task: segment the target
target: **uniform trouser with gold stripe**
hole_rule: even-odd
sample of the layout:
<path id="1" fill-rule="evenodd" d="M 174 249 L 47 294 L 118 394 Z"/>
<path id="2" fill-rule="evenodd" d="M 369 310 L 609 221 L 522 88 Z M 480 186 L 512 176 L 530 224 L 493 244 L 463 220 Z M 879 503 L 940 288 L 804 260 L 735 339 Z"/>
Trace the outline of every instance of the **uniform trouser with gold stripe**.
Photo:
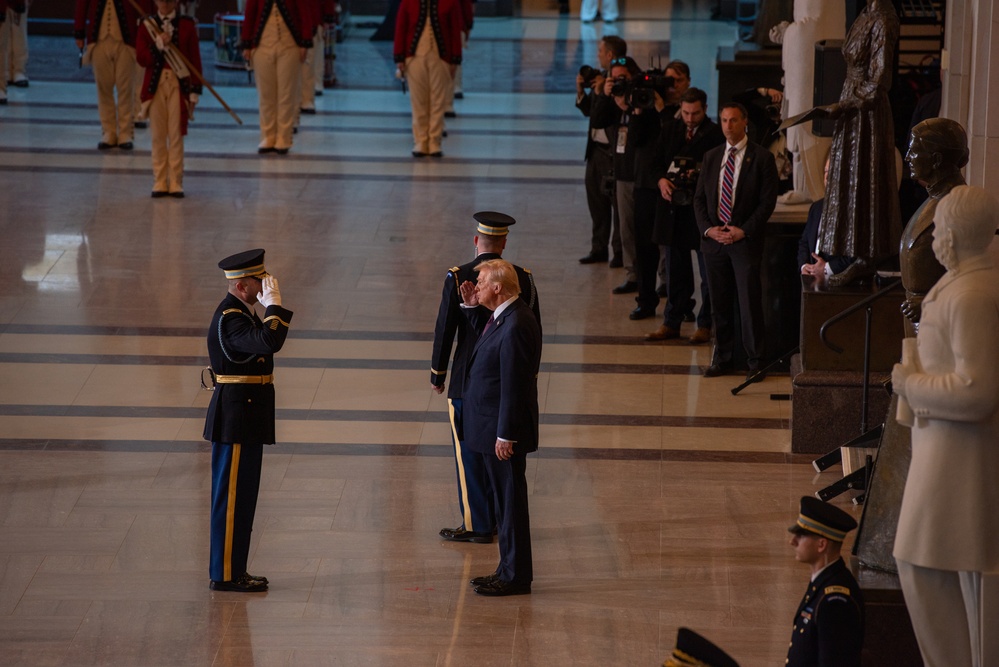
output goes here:
<path id="1" fill-rule="evenodd" d="M 133 141 L 134 97 L 135 69 L 136 65 L 135 49 L 123 42 L 110 40 L 99 40 L 94 47 L 92 55 L 93 70 L 97 89 L 98 107 L 102 130 L 102 141 L 112 145 Z"/>
<path id="2" fill-rule="evenodd" d="M 210 533 L 210 578 L 214 581 L 230 581 L 239 577 L 247 571 L 248 555 L 260 481 L 263 445 L 244 445 L 212 442 L 212 487 Z"/>
<path id="3" fill-rule="evenodd" d="M 184 141 L 181 127 L 182 103 L 179 81 L 173 71 L 165 67 L 161 74 L 158 86 L 149 108 L 149 119 L 151 135 L 151 150 L 154 181 L 153 190 L 161 192 L 183 192 Z"/>
<path id="4" fill-rule="evenodd" d="M 252 59 L 260 108 L 261 148 L 271 148 L 286 149 L 292 147 L 292 138 L 301 100 L 301 64 L 299 47 L 274 6 L 276 11 L 268 18 L 258 46 L 253 52 Z"/>
<path id="5" fill-rule="evenodd" d="M 405 75 L 409 85 L 412 114 L 412 125 L 414 140 L 414 151 L 425 153 L 441 152 L 441 143 L 444 127 L 444 114 L 446 107 L 446 98 L 450 91 L 451 79 L 449 67 L 435 52 L 424 56 L 416 56 L 406 59 Z"/>
<path id="6" fill-rule="evenodd" d="M 496 527 L 495 502 L 494 497 L 482 456 L 466 449 L 464 442 L 459 439 L 458 434 L 462 433 L 462 398 L 448 399 L 457 474 L 459 511 L 462 517 L 462 527 L 469 531 L 478 532 L 490 532 Z"/>

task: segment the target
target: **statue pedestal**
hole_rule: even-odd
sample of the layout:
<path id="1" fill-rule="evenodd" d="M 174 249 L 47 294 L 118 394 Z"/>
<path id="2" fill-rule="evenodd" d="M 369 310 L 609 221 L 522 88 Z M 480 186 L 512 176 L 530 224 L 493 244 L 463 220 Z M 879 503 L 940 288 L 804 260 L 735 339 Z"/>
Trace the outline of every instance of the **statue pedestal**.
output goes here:
<path id="1" fill-rule="evenodd" d="M 871 283 L 852 284 L 841 288 L 827 288 L 823 281 L 802 275 L 802 309 L 800 339 L 800 353 L 792 367 L 792 452 L 825 454 L 861 434 L 865 311 L 857 312 L 829 329 L 828 339 L 844 349 L 841 354 L 831 350 L 819 338 L 819 329 L 823 323 L 877 290 Z M 867 429 L 882 423 L 890 398 L 883 386 L 893 366 L 901 356 L 901 343 L 904 333 L 899 307 L 905 295 L 900 289 L 872 303 L 871 351 Z"/>
<path id="2" fill-rule="evenodd" d="M 922 667 L 923 663 L 900 587 L 897 575 L 882 572 L 859 565 L 855 559 L 851 559 L 850 567 L 863 593 L 865 604 L 865 634 L 862 663 L 862 667 L 882 667 L 887 664 L 896 667 Z"/>

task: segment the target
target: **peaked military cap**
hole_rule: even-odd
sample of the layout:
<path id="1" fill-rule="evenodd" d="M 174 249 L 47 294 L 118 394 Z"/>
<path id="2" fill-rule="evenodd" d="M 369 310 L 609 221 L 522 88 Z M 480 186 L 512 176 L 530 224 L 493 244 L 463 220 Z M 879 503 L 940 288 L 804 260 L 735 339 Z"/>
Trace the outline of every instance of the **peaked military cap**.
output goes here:
<path id="1" fill-rule="evenodd" d="M 506 236 L 509 232 L 509 227 L 516 223 L 515 219 L 508 215 L 502 213 L 490 211 L 476 212 L 473 216 L 477 223 L 477 233 L 493 236 Z"/>
<path id="2" fill-rule="evenodd" d="M 219 268 L 223 270 L 227 279 L 235 279 L 247 277 L 263 278 L 268 275 L 264 265 L 264 249 L 254 249 L 232 255 L 222 260 L 218 263 Z"/>
<path id="3" fill-rule="evenodd" d="M 739 667 L 738 663 L 725 652 L 710 641 L 697 633 L 687 628 L 682 627 L 678 629 L 676 645 L 672 653 L 665 661 L 663 667 Z"/>
<path id="4" fill-rule="evenodd" d="M 857 522 L 847 513 L 835 506 L 811 496 L 801 497 L 799 516 L 795 524 L 788 528 L 789 532 L 797 534 L 814 534 L 838 542 L 845 540 L 846 534 L 857 527 Z"/>

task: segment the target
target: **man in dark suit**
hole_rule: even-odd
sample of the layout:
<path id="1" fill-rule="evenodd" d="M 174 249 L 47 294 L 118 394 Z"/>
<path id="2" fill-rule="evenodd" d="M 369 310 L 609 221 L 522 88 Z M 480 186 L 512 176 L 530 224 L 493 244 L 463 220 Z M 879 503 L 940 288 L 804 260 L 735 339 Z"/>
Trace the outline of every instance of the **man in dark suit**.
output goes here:
<path id="1" fill-rule="evenodd" d="M 749 116 L 741 104 L 725 104 L 719 117 L 726 143 L 706 152 L 694 199 L 694 209 L 706 264 L 716 341 L 711 365 L 704 372 L 705 378 L 725 375 L 733 370 L 732 354 L 734 345 L 735 299 L 738 298 L 742 336 L 751 377 L 761 379 L 758 374 L 763 348 L 764 327 L 762 298 L 761 269 L 766 224 L 776 205 L 778 177 L 773 156 L 763 147 L 750 143 L 746 131 Z"/>
<path id="2" fill-rule="evenodd" d="M 493 312 L 472 352 L 466 373 L 464 424 L 467 448 L 481 456 L 496 498 L 500 561 L 494 573 L 471 580 L 475 593 L 488 596 L 529 594 L 533 577 L 526 469 L 526 455 L 537 450 L 539 414 L 537 382 L 542 348 L 541 330 L 529 306 L 519 296 L 519 282 L 513 266 L 500 258 L 477 265 L 478 281 L 472 294 L 469 286 L 463 285 L 462 292 L 466 303 L 473 301 Z"/>
<path id="3" fill-rule="evenodd" d="M 473 241 L 478 255 L 471 262 L 450 268 L 446 275 L 435 330 L 431 372 L 431 387 L 437 394 L 443 393 L 453 346 L 454 350 L 451 379 L 448 391 L 448 400 L 457 475 L 459 511 L 462 517 L 462 524 L 456 528 L 442 528 L 439 533 L 444 540 L 459 542 L 492 543 L 496 523 L 493 496 L 481 457 L 468 450 L 464 442 L 463 415 L 463 392 L 468 359 L 478 338 L 492 312 L 483 306 L 463 304 L 459 289 L 465 283 L 471 290 L 478 276 L 476 266 L 486 261 L 500 258 L 505 247 L 509 228 L 516 220 L 502 213 L 485 211 L 474 214 L 477 225 Z M 540 329 L 540 308 L 533 277 L 528 270 L 515 266 L 522 296 L 534 313 Z"/>
<path id="4" fill-rule="evenodd" d="M 831 276 L 844 270 L 853 262 L 854 258 L 831 255 L 819 251 L 817 247 L 818 233 L 824 202 L 824 198 L 812 203 L 807 214 L 806 225 L 799 242 L 797 256 L 801 274 L 819 277 Z M 828 157 L 825 162 L 824 173 L 825 180 L 828 181 L 829 163 Z"/>
<path id="5" fill-rule="evenodd" d="M 649 342 L 679 338 L 681 325 L 694 292 L 694 281 L 691 252 L 696 250 L 699 265 L 703 265 L 698 230 L 692 205 L 693 193 L 682 170 L 695 170 L 700 166 L 707 151 L 723 143 L 725 139 L 719 127 L 706 115 L 707 97 L 705 92 L 697 88 L 689 88 L 680 99 L 680 117 L 672 121 L 660 136 L 655 162 L 657 182 L 660 197 L 652 239 L 668 248 L 668 262 L 667 301 L 662 326 L 645 337 Z M 709 343 L 712 320 L 705 273 L 702 268 L 702 302 L 697 318 L 697 329 L 689 341 L 693 344 Z M 686 166 L 678 164 L 683 159 Z"/>
<path id="6" fill-rule="evenodd" d="M 811 567 L 811 581 L 795 615 L 786 664 L 792 667 L 860 667 L 864 633 L 864 603 L 859 586 L 840 554 L 845 536 L 858 525 L 853 517 L 836 507 L 810 496 L 801 497 L 799 518 L 788 530 L 792 533 L 790 544 L 794 549 L 796 559 Z"/>
<path id="7" fill-rule="evenodd" d="M 264 250 L 256 249 L 230 256 L 218 263 L 228 281 L 228 294 L 215 311 L 207 337 L 208 350 L 211 366 L 208 370 L 214 389 L 206 418 L 204 438 L 212 442 L 212 494 L 210 532 L 210 588 L 219 591 L 254 592 L 267 590 L 267 578 L 249 575 L 246 568 L 260 479 L 263 445 L 275 443 L 275 394 L 273 384 L 274 354 L 283 347 L 293 313 L 283 308 L 277 281 L 264 268 Z M 254 313 L 253 305 L 258 302 L 265 308 L 263 322 Z"/>

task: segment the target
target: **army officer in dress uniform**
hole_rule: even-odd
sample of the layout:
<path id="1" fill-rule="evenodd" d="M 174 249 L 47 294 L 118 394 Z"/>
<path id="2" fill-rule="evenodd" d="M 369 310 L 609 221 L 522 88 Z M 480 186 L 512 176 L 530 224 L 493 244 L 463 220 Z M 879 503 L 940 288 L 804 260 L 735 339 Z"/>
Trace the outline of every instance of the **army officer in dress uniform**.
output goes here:
<path id="1" fill-rule="evenodd" d="M 474 285 L 479 274 L 474 267 L 485 261 L 501 258 L 510 228 L 516 221 L 510 216 L 495 211 L 475 212 L 476 232 L 473 238 L 477 256 L 472 261 L 449 269 L 446 275 L 435 330 L 431 371 L 431 387 L 437 394 L 443 393 L 448 373 L 448 365 L 454 346 L 454 356 L 451 365 L 451 379 L 447 394 L 457 472 L 459 510 L 462 517 L 462 524 L 455 528 L 443 528 L 439 534 L 444 540 L 461 542 L 492 543 L 496 520 L 493 498 L 481 458 L 465 450 L 462 420 L 462 399 L 467 362 L 479 336 L 492 313 L 483 306 L 464 306 L 459 290 L 462 284 Z M 541 321 L 537 292 L 530 271 L 514 265 L 521 287 L 521 297 L 532 309 L 540 329 Z"/>
<path id="2" fill-rule="evenodd" d="M 810 496 L 801 497 L 799 518 L 788 530 L 792 533 L 790 544 L 795 550 L 796 559 L 811 566 L 811 582 L 796 613 L 786 664 L 798 667 L 860 667 L 864 628 L 864 604 L 858 584 L 840 555 L 842 543 L 848 532 L 857 527 L 857 523 L 850 515 L 836 507 Z"/>
<path id="3" fill-rule="evenodd" d="M 228 293 L 215 311 L 207 337 L 214 390 L 206 418 L 204 438 L 212 442 L 212 479 L 210 588 L 219 591 L 254 592 L 267 590 L 267 579 L 247 574 L 248 553 L 260 479 L 263 445 L 275 443 L 275 396 L 273 384 L 274 354 L 283 347 L 293 313 L 283 308 L 277 281 L 265 271 L 263 249 L 256 249 L 230 256 L 218 263 L 228 281 Z M 255 314 L 253 305 L 258 302 L 265 308 L 263 321 Z"/>

